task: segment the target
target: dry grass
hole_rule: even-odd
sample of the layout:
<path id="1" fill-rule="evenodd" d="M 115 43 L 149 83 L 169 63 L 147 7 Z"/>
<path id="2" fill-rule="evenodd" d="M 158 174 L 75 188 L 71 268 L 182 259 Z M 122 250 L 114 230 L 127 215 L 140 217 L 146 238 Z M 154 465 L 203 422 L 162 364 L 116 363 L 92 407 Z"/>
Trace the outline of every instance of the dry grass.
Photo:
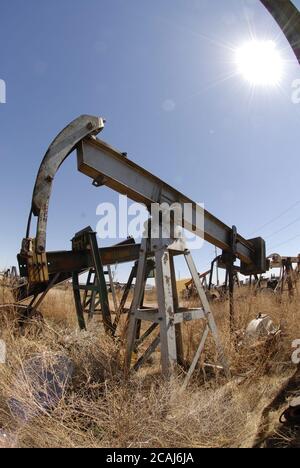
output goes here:
<path id="1" fill-rule="evenodd" d="M 300 336 L 300 322 L 298 318 L 298 296 L 291 302 L 284 300 L 281 304 L 273 296 L 261 294 L 256 296 L 245 290 L 238 293 L 236 302 L 237 328 L 241 330 L 259 313 L 268 313 L 284 329 L 279 341 L 263 341 L 252 347 L 242 346 L 236 350 L 229 335 L 227 303 L 214 304 L 213 309 L 233 372 L 233 379 L 228 384 L 221 374 L 206 373 L 200 365 L 192 382 L 185 392 L 180 391 L 182 376 L 175 377 L 171 382 L 164 381 L 159 375 L 158 365 L 148 366 L 128 381 L 124 379 L 122 368 L 122 356 L 116 344 L 103 333 L 99 323 L 90 324 L 88 332 L 78 333 L 76 326 L 73 302 L 69 290 L 53 290 L 42 309 L 46 323 L 33 322 L 19 334 L 13 309 L 8 313 L 1 313 L 0 323 L 1 337 L 7 344 L 8 360 L 6 365 L 0 365 L 0 430 L 7 435 L 0 438 L 0 446 L 31 447 L 251 447 L 260 423 L 262 411 L 274 397 L 282 384 L 293 372 L 291 364 L 291 342 Z M 36 396 L 46 390 L 37 388 L 41 383 L 27 371 L 30 360 L 38 357 L 41 367 L 56 376 L 57 371 L 56 364 L 61 359 L 72 362 L 74 368 L 71 380 L 66 382 L 52 407 L 46 407 Z M 187 350 L 187 357 L 191 357 L 199 339 L 201 328 L 197 325 L 185 325 L 184 338 Z M 214 348 L 210 342 L 203 360 L 210 362 L 216 362 Z M 22 406 L 28 416 L 25 421 L 14 409 L 15 400 Z M 0 301 L 9 302 L 8 294 L 0 289 Z M 158 354 L 153 362 L 158 363 Z"/>

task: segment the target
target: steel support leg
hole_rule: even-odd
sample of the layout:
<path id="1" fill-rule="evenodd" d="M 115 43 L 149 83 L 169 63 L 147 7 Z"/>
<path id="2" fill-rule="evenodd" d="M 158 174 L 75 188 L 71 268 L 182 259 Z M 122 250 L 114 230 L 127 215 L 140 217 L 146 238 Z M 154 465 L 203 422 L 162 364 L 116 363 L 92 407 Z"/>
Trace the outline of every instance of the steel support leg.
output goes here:
<path id="1" fill-rule="evenodd" d="M 233 335 L 235 331 L 235 319 L 234 298 L 234 277 L 233 264 L 231 263 L 228 268 L 229 291 L 229 299 L 230 319 L 230 331 L 231 335 Z"/>
<path id="2" fill-rule="evenodd" d="M 174 369 L 177 362 L 176 332 L 175 325 L 175 309 L 173 296 L 172 279 L 170 263 L 170 252 L 168 251 L 159 250 L 155 253 L 156 269 L 156 283 L 158 302 L 160 325 L 161 356 L 162 370 L 164 376 L 169 377 Z"/>
<path id="3" fill-rule="evenodd" d="M 113 326 L 114 330 L 115 334 L 121 317 L 124 312 L 127 300 L 133 283 L 134 278 L 136 277 L 138 265 L 137 266 L 137 262 L 133 267 L 130 274 L 129 278 L 124 291 L 118 308 Z"/>
<path id="4" fill-rule="evenodd" d="M 89 235 L 89 240 L 91 251 L 92 256 L 95 269 L 95 274 L 98 286 L 99 286 L 99 291 L 103 322 L 106 333 L 113 334 L 113 328 L 110 310 L 109 303 L 106 281 L 102 263 L 99 251 L 96 237 L 96 233 L 91 232 Z"/>
<path id="5" fill-rule="evenodd" d="M 74 299 L 78 322 L 81 331 L 82 330 L 86 330 L 86 326 L 85 322 L 83 309 L 82 304 L 80 291 L 79 276 L 77 272 L 73 272 L 72 276 L 73 288 Z"/>
<path id="6" fill-rule="evenodd" d="M 107 269 L 109 280 L 110 286 L 112 294 L 113 301 L 114 305 L 114 310 L 116 314 L 118 310 L 118 303 L 115 288 L 113 276 L 111 268 L 110 264 L 109 266 L 108 264 Z"/>
<path id="7" fill-rule="evenodd" d="M 222 346 L 218 331 L 214 317 L 212 313 L 210 305 L 198 275 L 196 267 L 190 252 L 186 250 L 185 256 L 187 264 L 193 279 L 194 279 L 195 285 L 203 307 L 208 326 L 212 334 L 214 340 L 220 363 L 221 363 L 224 369 L 226 376 L 230 379 L 230 371 L 228 363 L 225 357 L 223 346 Z M 201 350 L 201 342 L 199 348 Z"/>
<path id="8" fill-rule="evenodd" d="M 160 343 L 162 373 L 165 377 L 169 378 L 177 364 L 184 364 L 184 356 L 181 329 L 179 325 L 192 316 L 205 321 L 205 329 L 198 348 L 189 370 L 185 382 L 186 386 L 191 377 L 203 350 L 209 333 L 211 332 L 215 343 L 219 359 L 227 376 L 230 376 L 229 366 L 226 360 L 212 312 L 198 273 L 190 252 L 186 249 L 185 244 L 181 241 L 164 240 L 156 241 L 149 251 L 154 252 L 156 273 L 155 277 L 158 308 L 143 309 L 142 304 L 147 274 L 147 242 L 143 240 L 138 266 L 136 283 L 129 321 L 127 345 L 125 360 L 125 370 L 128 375 L 131 363 L 131 356 L 134 350 L 159 326 L 159 335 L 155 338 L 133 368 L 137 370 L 157 348 Z M 174 263 L 173 256 L 180 254 L 184 255 L 202 305 L 201 309 L 179 309 Z M 141 319 L 153 323 L 139 340 L 136 335 Z"/>
<path id="9" fill-rule="evenodd" d="M 130 370 L 132 355 L 135 348 L 135 342 L 137 333 L 138 325 L 138 321 L 136 317 L 136 312 L 141 306 L 143 299 L 144 292 L 143 287 L 145 280 L 146 267 L 147 259 L 147 247 L 148 243 L 146 239 L 144 239 L 141 246 L 140 257 L 138 263 L 137 273 L 133 299 L 132 305 L 129 314 L 129 322 L 127 334 L 127 339 L 125 359 L 125 373 L 128 374 Z"/>
<path id="10" fill-rule="evenodd" d="M 182 328 L 182 324 L 176 324 L 175 327 L 176 338 L 177 356 L 177 364 L 184 367 L 185 365 L 183 345 Z M 173 255 L 171 253 L 170 258 L 170 266 L 172 286 L 173 298 L 175 311 L 179 310 L 179 303 L 177 287 L 176 275 Z"/>

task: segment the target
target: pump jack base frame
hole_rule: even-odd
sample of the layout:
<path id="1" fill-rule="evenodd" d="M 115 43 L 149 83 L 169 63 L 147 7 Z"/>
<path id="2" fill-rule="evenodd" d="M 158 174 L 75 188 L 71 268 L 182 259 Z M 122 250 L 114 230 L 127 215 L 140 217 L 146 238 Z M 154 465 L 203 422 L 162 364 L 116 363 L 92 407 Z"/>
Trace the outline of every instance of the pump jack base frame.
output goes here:
<path id="1" fill-rule="evenodd" d="M 86 326 L 84 314 L 88 306 L 90 320 L 96 311 L 97 313 L 97 306 L 102 305 L 98 311 L 102 316 L 103 324 L 106 334 L 114 335 L 114 327 L 112 321 L 107 288 L 105 274 L 101 258 L 98 247 L 96 233 L 89 227 L 76 234 L 72 241 L 73 251 L 89 250 L 93 261 L 93 268 L 89 270 L 87 281 L 86 285 L 80 285 L 79 280 L 79 272 L 72 272 L 73 290 L 76 310 L 79 326 L 81 330 L 86 330 Z M 85 291 L 82 298 L 81 291 Z M 93 282 L 91 277 L 94 277 Z"/>
<path id="2" fill-rule="evenodd" d="M 203 320 L 205 324 L 204 330 L 195 355 L 188 369 L 183 387 L 187 386 L 190 380 L 205 346 L 209 333 L 213 338 L 220 363 L 227 377 L 230 378 L 230 371 L 219 336 L 216 324 L 208 301 L 191 254 L 183 239 L 162 239 L 152 240 L 144 239 L 141 246 L 137 270 L 137 276 L 132 305 L 130 310 L 125 359 L 125 374 L 129 376 L 133 354 L 137 352 L 138 347 L 155 331 L 159 328 L 159 332 L 142 356 L 132 368 L 137 371 L 160 345 L 162 374 L 165 378 L 170 378 L 177 365 L 186 367 L 183 350 L 182 329 L 182 323 L 194 320 Z M 202 307 L 195 309 L 186 308 L 186 309 L 179 308 L 174 263 L 174 255 L 183 255 L 185 259 L 196 288 Z M 158 308 L 147 308 L 143 306 L 143 302 L 147 277 L 146 273 L 147 265 L 147 253 L 150 249 L 155 256 L 156 280 L 156 287 Z M 151 324 L 141 337 L 141 322 L 147 322 Z"/>

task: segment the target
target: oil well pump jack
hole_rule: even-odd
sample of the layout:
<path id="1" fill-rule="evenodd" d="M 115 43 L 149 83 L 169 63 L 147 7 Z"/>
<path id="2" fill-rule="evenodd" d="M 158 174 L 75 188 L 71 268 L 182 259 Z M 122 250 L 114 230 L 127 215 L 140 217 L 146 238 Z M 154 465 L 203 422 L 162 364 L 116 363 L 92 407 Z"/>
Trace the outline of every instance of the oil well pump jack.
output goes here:
<path id="1" fill-rule="evenodd" d="M 129 240 L 120 245 L 102 249 L 98 248 L 96 236 L 90 229 L 82 231 L 75 236 L 72 243 L 72 252 L 46 252 L 46 240 L 48 209 L 53 181 L 57 170 L 72 151 L 76 150 L 79 171 L 91 178 L 95 187 L 106 186 L 120 193 L 125 194 L 134 201 L 144 203 L 151 213 L 151 204 L 183 205 L 190 204 L 192 213 L 182 223 L 186 228 L 222 250 L 223 260 L 231 271 L 236 260 L 240 260 L 241 273 L 246 275 L 264 273 L 266 268 L 265 242 L 260 238 L 247 240 L 238 234 L 235 227 L 230 228 L 192 200 L 132 161 L 103 141 L 95 137 L 104 129 L 104 120 L 97 117 L 83 115 L 67 126 L 55 139 L 50 146 L 40 167 L 33 194 L 32 205 L 26 236 L 22 243 L 21 253 L 18 258 L 21 275 L 28 278 L 28 287 L 19 293 L 24 297 L 33 296 L 32 309 L 36 308 L 35 300 L 39 302 L 38 295 L 47 293 L 50 288 L 59 282 L 72 277 L 77 312 L 79 321 L 83 322 L 82 301 L 79 289 L 78 275 L 90 268 L 94 269 L 96 280 L 93 285 L 94 291 L 98 289 L 105 328 L 108 333 L 116 333 L 116 318 L 114 323 L 110 313 L 103 267 L 116 262 L 135 261 L 135 273 L 136 281 L 132 303 L 129 313 L 126 359 L 126 367 L 130 369 L 131 357 L 137 345 L 141 343 L 158 328 L 159 333 L 135 366 L 137 368 L 145 362 L 153 351 L 160 345 L 161 351 L 163 373 L 167 376 L 176 362 L 182 364 L 184 360 L 181 330 L 181 325 L 184 321 L 204 320 L 206 324 L 203 336 L 190 370 L 194 369 L 210 332 L 212 333 L 222 364 L 226 367 L 216 325 L 193 259 L 182 238 L 177 238 L 173 228 L 171 237 L 165 238 L 162 230 L 154 239 L 147 235 L 139 246 Z M 186 261 L 197 290 L 202 307 L 195 309 L 180 309 L 178 303 L 174 263 L 174 257 L 178 255 L 182 255 Z M 147 276 L 155 268 L 158 309 L 144 308 L 143 301 Z M 34 238 L 29 237 L 32 214 L 37 218 L 37 230 Z M 151 323 L 144 335 L 140 336 L 141 321 Z M 196 222 L 199 209 L 205 224 L 200 228 Z"/>
<path id="2" fill-rule="evenodd" d="M 87 284 L 85 290 L 97 295 L 100 302 L 105 330 L 114 336 L 120 315 L 123 311 L 130 286 L 136 277 L 132 303 L 129 312 L 125 366 L 126 370 L 130 371 L 133 352 L 155 332 L 156 336 L 134 367 L 138 369 L 160 345 L 162 370 L 165 376 L 170 375 L 175 365 L 185 365 L 182 335 L 182 322 L 200 320 L 204 321 L 204 330 L 195 355 L 187 370 L 187 382 L 195 368 L 210 333 L 213 337 L 224 372 L 229 373 L 213 315 L 191 254 L 182 238 L 176 237 L 176 225 L 167 239 L 161 229 L 158 238 L 145 237 L 140 245 L 129 239 L 122 244 L 107 248 L 98 248 L 96 234 L 90 229 L 85 229 L 76 235 L 72 243 L 72 251 L 46 252 L 46 237 L 49 201 L 54 177 L 60 166 L 74 150 L 77 154 L 78 170 L 92 179 L 94 187 L 105 186 L 127 196 L 133 201 L 143 203 L 150 210 L 152 204 L 175 204 L 192 206 L 191 216 L 182 223 L 185 228 L 222 250 L 222 263 L 226 265 L 229 277 L 231 321 L 232 328 L 234 323 L 233 296 L 234 275 L 236 260 L 240 261 L 240 272 L 245 275 L 256 275 L 264 273 L 267 269 L 265 243 L 262 238 L 246 239 L 239 234 L 235 226 L 229 227 L 185 195 L 130 160 L 122 153 L 96 137 L 104 128 L 105 121 L 101 118 L 83 115 L 72 122 L 57 136 L 50 146 L 43 160 L 36 180 L 27 230 L 18 259 L 21 276 L 28 278 L 28 284 L 19 291 L 19 301 L 32 296 L 29 311 L 36 309 L 47 292 L 55 285 L 72 277 L 77 314 L 80 325 L 84 328 L 83 306 L 78 275 L 88 270 L 93 271 L 95 278 L 93 284 Z M 117 262 L 135 262 L 128 284 L 114 321 L 111 316 L 103 267 Z M 261 0 L 276 20 L 286 35 L 300 61 L 299 11 L 288 1 Z M 174 258 L 181 254 L 186 260 L 202 306 L 195 309 L 180 309 L 177 295 Z M 144 307 L 144 294 L 147 277 L 154 268 L 155 273 L 158 308 Z M 32 216 L 37 217 L 36 237 L 30 238 L 30 231 Z M 196 220 L 200 210 L 204 220 L 204 225 L 200 230 Z M 151 324 L 142 335 L 141 322 Z"/>

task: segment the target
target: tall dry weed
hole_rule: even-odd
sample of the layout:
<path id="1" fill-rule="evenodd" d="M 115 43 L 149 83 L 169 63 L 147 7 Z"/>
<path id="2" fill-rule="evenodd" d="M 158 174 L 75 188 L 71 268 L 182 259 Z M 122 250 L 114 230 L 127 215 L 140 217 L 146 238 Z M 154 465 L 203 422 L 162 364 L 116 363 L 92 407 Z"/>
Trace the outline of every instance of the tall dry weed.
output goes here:
<path id="1" fill-rule="evenodd" d="M 239 291 L 236 300 L 236 321 L 239 339 L 242 344 L 242 332 L 250 321 L 259 313 L 269 314 L 275 323 L 283 329 L 277 341 L 262 340 L 251 347 L 241 344 L 237 350 L 229 333 L 228 318 L 228 302 L 214 303 L 213 308 L 220 332 L 233 373 L 233 380 L 228 383 L 220 372 L 203 367 L 204 362 L 217 363 L 215 352 L 211 339 L 190 385 L 185 392 L 181 392 L 182 376 L 175 377 L 171 382 L 164 381 L 159 375 L 159 368 L 150 365 L 126 381 L 122 369 L 122 355 L 117 344 L 103 333 L 100 323 L 96 321 L 90 324 L 87 332 L 80 333 L 77 329 L 72 298 L 69 291 L 54 290 L 43 307 L 44 323 L 33 321 L 20 333 L 17 326 L 14 311 L 1 313 L 0 323 L 2 335 L 7 345 L 7 364 L 0 366 L 0 445 L 23 447 L 248 447 L 253 443 L 263 409 L 271 400 L 282 383 L 293 371 L 291 364 L 291 342 L 300 336 L 298 295 L 291 302 L 285 299 L 281 303 L 273 295 L 261 294 L 255 295 L 247 291 Z M 200 324 L 184 326 L 184 339 L 187 358 L 191 358 L 198 344 L 201 331 Z M 37 367 L 33 367 L 38 375 L 50 375 L 52 384 L 57 380 L 62 384 L 55 387 L 58 396 L 53 398 L 53 387 L 45 387 L 41 379 L 27 370 L 38 359 Z M 70 374 L 61 383 L 57 361 L 72 363 Z M 48 392 L 50 395 L 45 404 L 44 395 Z"/>

